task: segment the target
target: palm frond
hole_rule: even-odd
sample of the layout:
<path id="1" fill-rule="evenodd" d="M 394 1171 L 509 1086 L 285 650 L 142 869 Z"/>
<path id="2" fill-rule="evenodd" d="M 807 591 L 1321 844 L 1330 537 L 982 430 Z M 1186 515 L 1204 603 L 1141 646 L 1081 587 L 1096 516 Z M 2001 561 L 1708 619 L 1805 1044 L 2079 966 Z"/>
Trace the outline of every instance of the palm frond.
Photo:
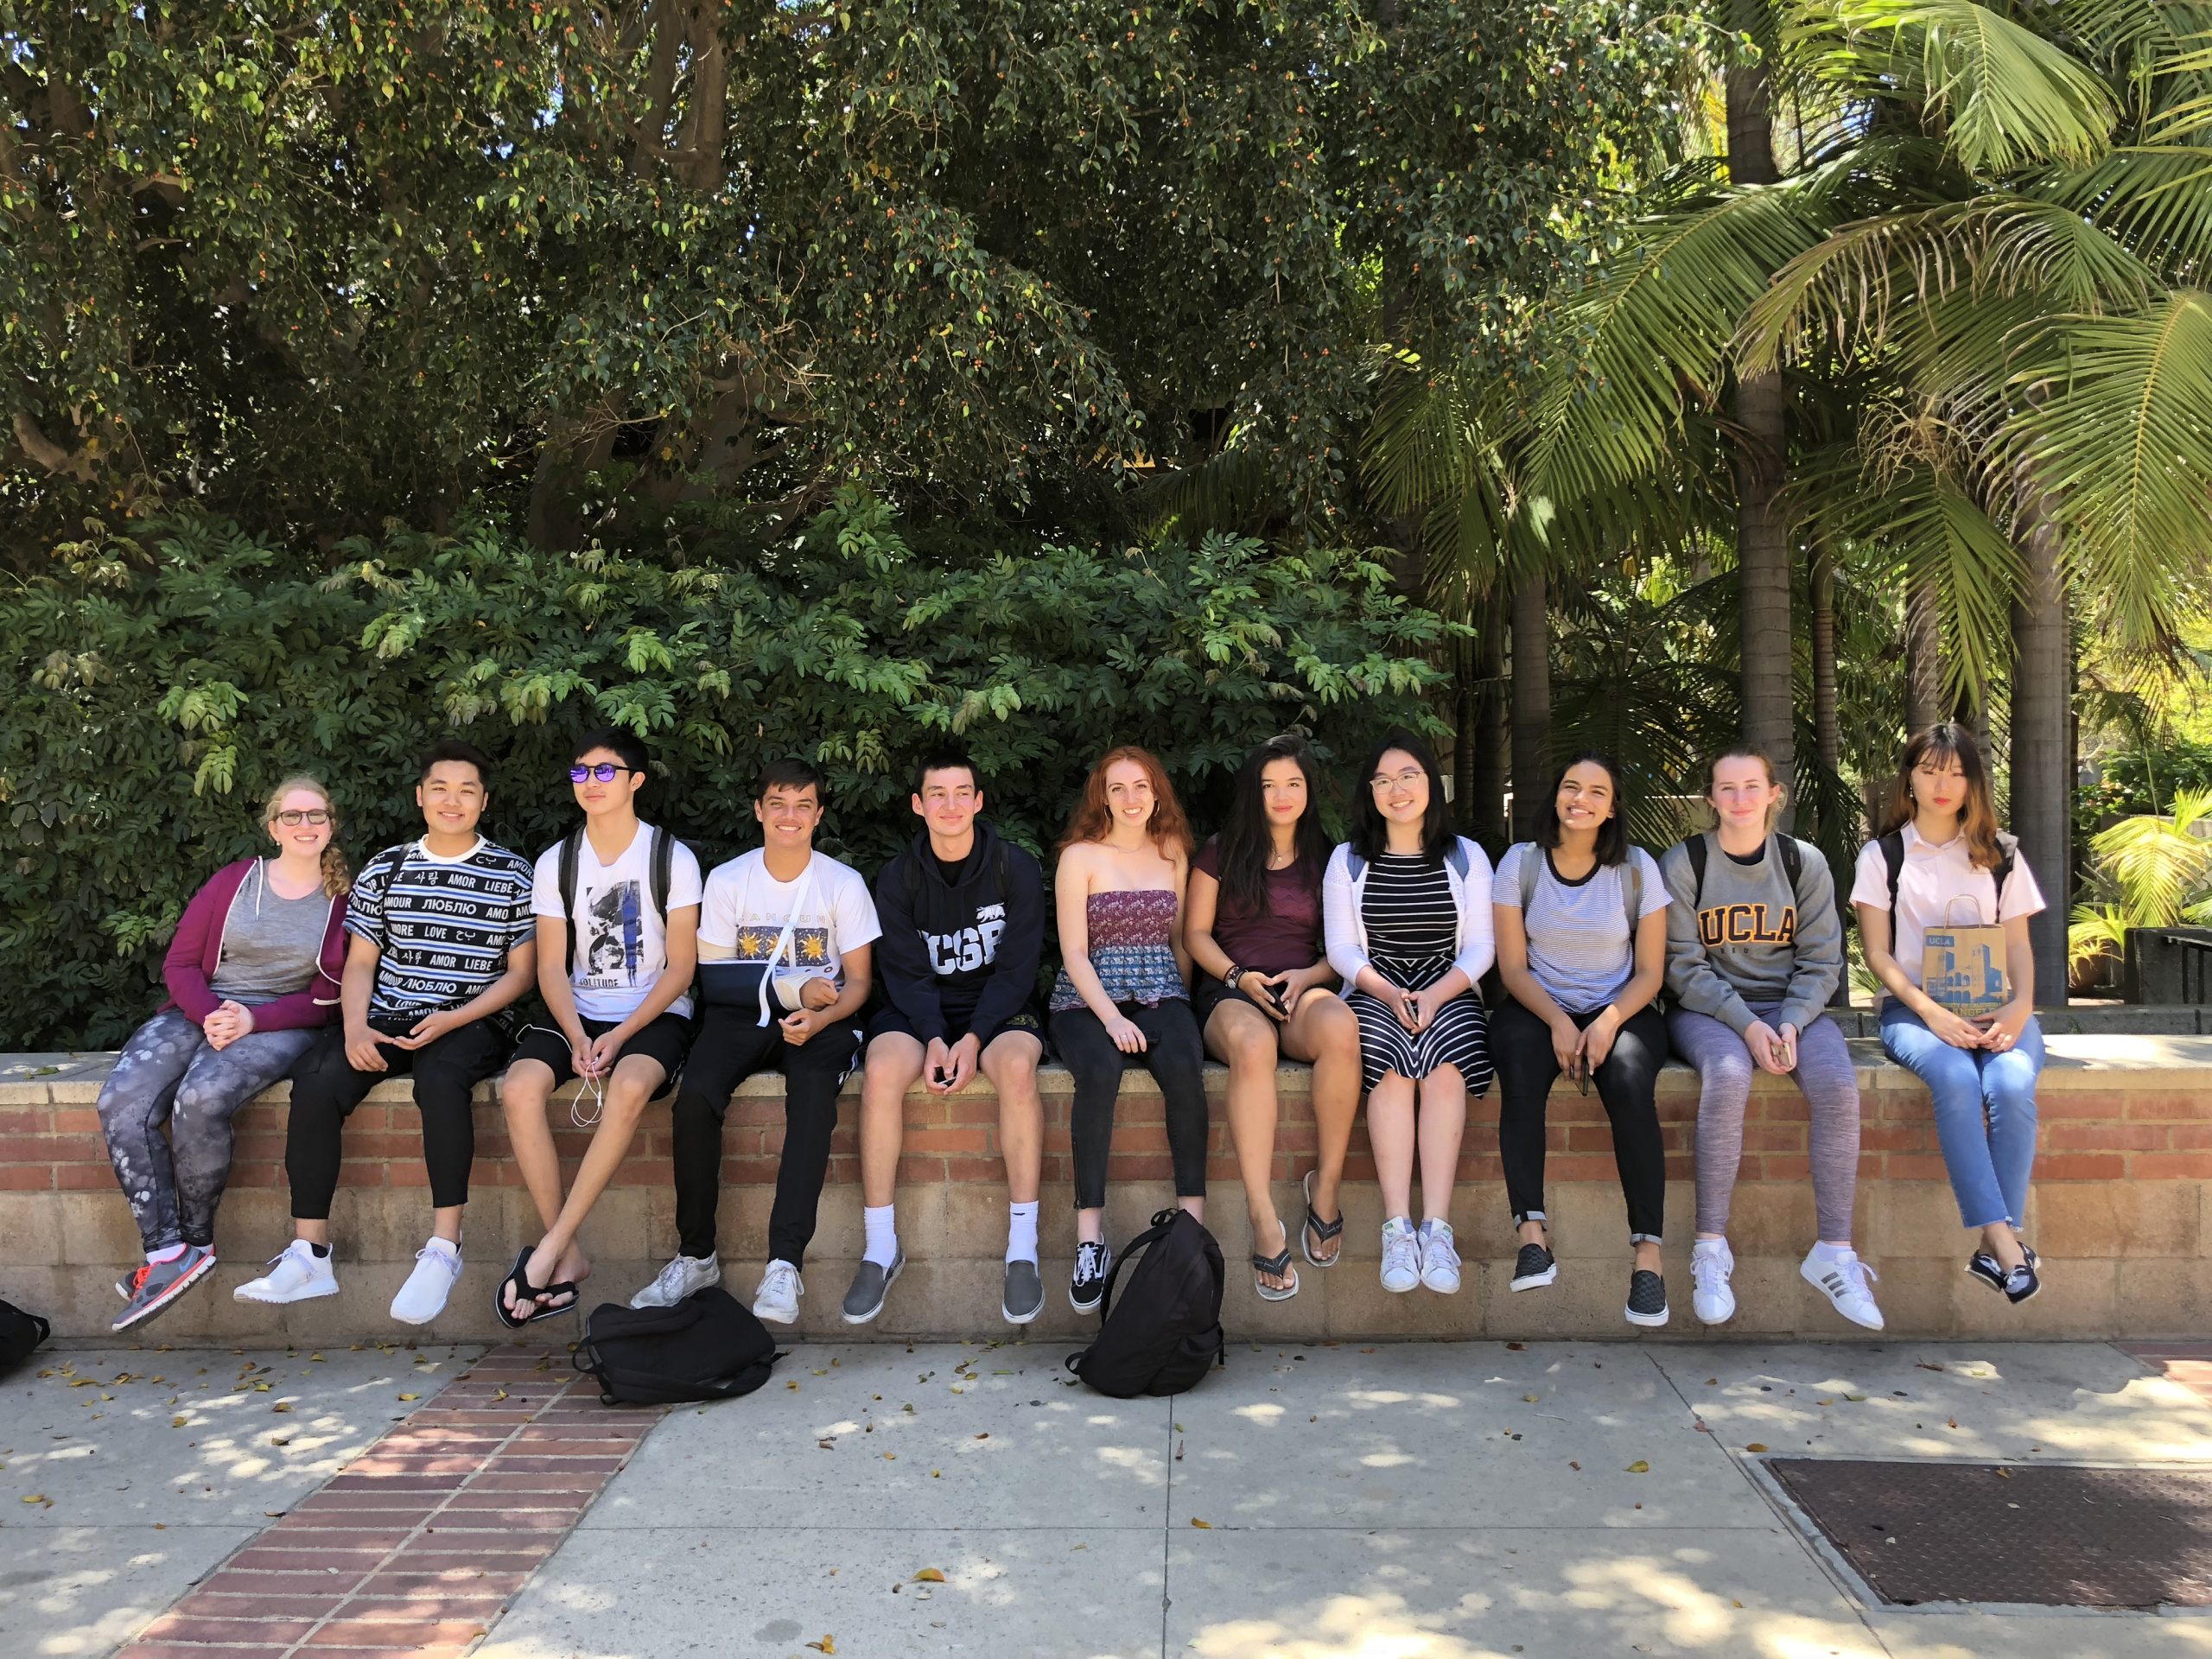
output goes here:
<path id="1" fill-rule="evenodd" d="M 2174 290 L 2136 315 L 2056 319 L 2040 335 L 2011 378 L 2018 407 L 2002 439 L 2005 455 L 2030 478 L 2066 531 L 2064 556 L 2070 575 L 2104 592 L 2126 638 L 2139 644 L 2168 638 L 2212 557 L 2212 293 Z"/>
<path id="2" fill-rule="evenodd" d="M 2179 279 L 2212 265 L 2212 146 L 2147 143 L 2114 148 L 2088 170 L 2056 175 L 2033 187 L 2037 194 L 2107 236 L 2121 241 L 2139 259 Z"/>
<path id="3" fill-rule="evenodd" d="M 1974 172 L 2004 174 L 2033 163 L 2090 164 L 2110 140 L 2119 116 L 2116 100 L 2107 85 L 2090 67 L 2027 26 L 1974 0 L 1801 0 L 1793 35 L 1815 41 L 1842 33 L 1827 60 L 1836 73 L 1871 95 L 1904 95 L 1943 124 L 1947 146 L 1962 166 Z"/>
<path id="4" fill-rule="evenodd" d="M 1269 499 L 1269 480 L 1265 460 L 1255 451 L 1230 446 L 1194 467 L 1165 469 L 1137 490 L 1131 503 L 1132 516 L 1148 533 L 1157 536 L 1171 534 L 1194 540 L 1216 531 L 1230 534 L 1248 528 Z"/>
<path id="5" fill-rule="evenodd" d="M 2120 906 L 2134 926 L 2167 926 L 2180 922 L 2186 909 L 2212 896 L 2212 839 L 2197 831 L 2212 812 L 2212 791 L 2183 791 L 2175 797 L 2173 816 L 2141 815 L 2127 817 L 2096 834 L 2091 846 L 2099 873 L 2111 881 L 2120 895 Z"/>

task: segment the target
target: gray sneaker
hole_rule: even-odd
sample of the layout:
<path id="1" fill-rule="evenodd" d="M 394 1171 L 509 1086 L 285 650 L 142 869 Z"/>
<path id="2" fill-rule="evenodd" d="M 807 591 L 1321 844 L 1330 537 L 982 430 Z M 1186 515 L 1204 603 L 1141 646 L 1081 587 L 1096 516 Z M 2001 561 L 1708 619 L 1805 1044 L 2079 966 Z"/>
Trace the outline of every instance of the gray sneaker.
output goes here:
<path id="1" fill-rule="evenodd" d="M 213 1269 L 217 1261 L 211 1248 L 187 1243 L 180 1255 L 168 1262 L 141 1267 L 132 1277 L 124 1310 L 111 1326 L 112 1332 L 120 1332 L 162 1312 L 198 1281 Z"/>
<path id="2" fill-rule="evenodd" d="M 1039 1264 L 1023 1258 L 1006 1262 L 1001 1314 L 1008 1322 L 1020 1325 L 1032 1322 L 1043 1312 L 1045 1296 Z"/>
<path id="3" fill-rule="evenodd" d="M 864 1258 L 860 1264 L 843 1300 L 842 1313 L 845 1323 L 858 1325 L 873 1321 L 881 1311 L 889 1287 L 903 1269 L 906 1260 L 902 1248 L 899 1248 L 888 1269 Z"/>
<path id="4" fill-rule="evenodd" d="M 679 1253 L 664 1267 L 656 1279 L 632 1296 L 628 1305 L 634 1309 L 676 1306 L 701 1289 L 719 1284 L 721 1277 L 718 1257 L 694 1258 Z"/>
<path id="5" fill-rule="evenodd" d="M 845 1324 L 865 1325 L 882 1311 L 882 1300 L 892 1290 L 892 1281 L 907 1269 L 907 1254 L 902 1247 L 893 1257 L 888 1268 L 864 1258 L 852 1274 L 852 1287 L 845 1292 Z"/>

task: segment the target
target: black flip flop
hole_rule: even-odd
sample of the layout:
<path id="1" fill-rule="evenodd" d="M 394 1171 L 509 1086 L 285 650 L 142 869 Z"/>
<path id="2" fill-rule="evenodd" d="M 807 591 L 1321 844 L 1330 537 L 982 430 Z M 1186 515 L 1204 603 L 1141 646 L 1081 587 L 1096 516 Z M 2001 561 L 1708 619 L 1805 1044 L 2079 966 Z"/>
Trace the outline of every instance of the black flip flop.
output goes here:
<path id="1" fill-rule="evenodd" d="M 1297 1294 L 1300 1286 L 1296 1275 L 1291 1267 L 1291 1253 L 1287 1242 L 1285 1247 L 1277 1255 L 1270 1257 L 1254 1253 L 1249 1259 L 1255 1274 L 1255 1289 L 1262 1300 L 1274 1302 L 1286 1301 Z M 1261 1282 L 1262 1274 L 1280 1278 L 1287 1276 L 1291 1282 L 1282 1288 L 1272 1288 Z"/>
<path id="2" fill-rule="evenodd" d="M 578 1287 L 573 1281 L 556 1281 L 543 1287 L 533 1286 L 527 1279 L 527 1263 L 537 1247 L 527 1246 L 519 1252 L 509 1274 L 495 1290 L 495 1313 L 505 1326 L 518 1330 L 527 1324 L 573 1311 L 578 1299 Z M 557 1294 L 566 1294 L 569 1300 L 558 1307 L 539 1307 L 518 1317 L 509 1309 L 507 1292 L 511 1287 L 521 1293 L 521 1297 L 531 1300 Z"/>
<path id="3" fill-rule="evenodd" d="M 1322 1222 L 1313 1211 L 1311 1191 L 1314 1172 L 1308 1172 L 1301 1186 L 1308 1206 L 1300 1236 L 1301 1250 L 1309 1264 L 1325 1270 L 1336 1265 L 1341 1259 L 1341 1247 L 1336 1255 L 1323 1260 L 1314 1254 L 1313 1240 L 1324 1243 L 1342 1235 L 1344 1224 L 1342 1212 L 1334 1221 Z"/>

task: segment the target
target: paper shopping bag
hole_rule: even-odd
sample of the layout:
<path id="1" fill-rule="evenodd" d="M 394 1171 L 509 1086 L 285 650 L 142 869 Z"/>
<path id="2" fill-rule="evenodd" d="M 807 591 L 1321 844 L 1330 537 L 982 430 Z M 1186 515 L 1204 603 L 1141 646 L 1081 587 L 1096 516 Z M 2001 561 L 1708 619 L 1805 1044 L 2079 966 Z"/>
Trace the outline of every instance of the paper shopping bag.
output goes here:
<path id="1" fill-rule="evenodd" d="M 1925 993 L 1940 1006 L 1962 1017 L 1973 1018 L 1994 1013 L 2008 1001 L 2005 933 L 2000 926 L 1982 925 L 1948 925 L 1924 931 L 1921 981 Z"/>

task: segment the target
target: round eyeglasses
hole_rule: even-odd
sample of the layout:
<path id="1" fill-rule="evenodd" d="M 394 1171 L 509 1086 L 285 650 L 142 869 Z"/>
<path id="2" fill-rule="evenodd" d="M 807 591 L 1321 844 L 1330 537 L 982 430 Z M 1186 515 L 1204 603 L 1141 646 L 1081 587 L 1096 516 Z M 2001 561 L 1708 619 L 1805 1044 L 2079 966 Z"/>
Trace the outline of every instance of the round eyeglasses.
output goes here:
<path id="1" fill-rule="evenodd" d="M 334 813 L 326 809 L 309 810 L 283 810 L 276 814 L 276 821 L 287 827 L 298 827 L 303 824 L 317 826 L 326 825 L 334 819 Z"/>
<path id="2" fill-rule="evenodd" d="M 568 776 L 573 784 L 582 784 L 591 779 L 603 784 L 612 782 L 618 773 L 633 772 L 637 769 L 613 763 L 579 764 L 569 767 Z"/>

